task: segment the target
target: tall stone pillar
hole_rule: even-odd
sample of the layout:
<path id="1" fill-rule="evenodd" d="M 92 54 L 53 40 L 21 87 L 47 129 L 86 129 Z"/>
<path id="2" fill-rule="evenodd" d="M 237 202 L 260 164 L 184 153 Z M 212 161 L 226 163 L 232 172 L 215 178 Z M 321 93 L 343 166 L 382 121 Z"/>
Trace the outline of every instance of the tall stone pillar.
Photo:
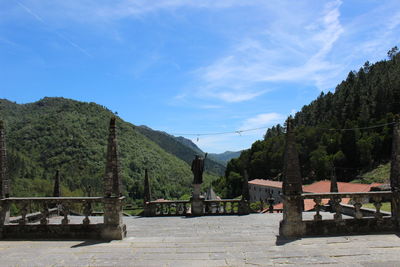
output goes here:
<path id="1" fill-rule="evenodd" d="M 104 188 L 105 196 L 103 200 L 104 210 L 104 228 L 102 232 L 102 238 L 105 239 L 116 240 L 123 239 L 126 235 L 126 227 L 122 221 L 122 215 L 124 198 L 122 197 L 121 190 L 121 179 L 119 171 L 119 167 L 116 132 L 116 118 L 112 117 L 110 121 L 108 142 L 106 164 L 106 168 L 104 178 Z"/>
<path id="2" fill-rule="evenodd" d="M 191 214 L 194 216 L 200 216 L 204 214 L 204 197 L 201 196 L 201 185 L 203 181 L 204 161 L 206 159 L 204 159 L 198 155 L 196 155 L 194 160 L 192 162 L 191 169 L 194 176 L 193 185 L 193 190 L 191 200 L 190 198 L 191 204 Z"/>
<path id="3" fill-rule="evenodd" d="M 154 216 L 155 214 L 155 206 L 147 204 L 151 201 L 151 192 L 149 179 L 148 175 L 148 171 L 149 170 L 145 169 L 144 186 L 144 197 L 143 201 L 144 207 L 144 215 L 147 216 Z"/>
<path id="4" fill-rule="evenodd" d="M 244 173 L 242 189 L 242 197 L 239 208 L 239 214 L 243 215 L 251 213 L 250 212 L 249 202 L 250 198 L 249 192 L 248 179 L 249 179 L 247 170 L 245 168 Z"/>
<path id="5" fill-rule="evenodd" d="M 393 135 L 392 146 L 391 161 L 390 180 L 392 195 L 391 212 L 392 210 L 392 218 L 397 221 L 399 227 L 400 225 L 400 132 L 399 117 L 396 117 L 396 123 L 393 128 Z"/>
<path id="6" fill-rule="evenodd" d="M 56 172 L 56 174 L 54 178 L 54 182 L 53 197 L 61 197 L 61 191 L 60 178 L 60 174 L 58 169 Z"/>
<path id="7" fill-rule="evenodd" d="M 333 174 L 331 178 L 330 191 L 331 192 L 339 192 L 338 189 L 337 179 L 336 175 Z"/>
<path id="8" fill-rule="evenodd" d="M 298 154 L 295 139 L 295 135 L 293 131 L 292 119 L 290 116 L 287 121 L 286 142 L 284 158 L 283 183 L 283 219 L 280 223 L 280 235 L 287 237 L 297 237 L 302 236 L 305 232 L 305 226 L 302 221 L 303 201 L 301 197 L 302 191 L 302 181 Z"/>
<path id="9" fill-rule="evenodd" d="M 0 119 L 0 199 L 8 198 L 10 195 L 10 182 L 7 169 L 7 162 L 6 143 L 4 123 Z M 10 211 L 9 208 L 9 204 L 4 201 L 1 201 L 0 206 L 0 226 L 4 224 L 9 222 Z M 1 238 L 1 231 L 0 236 Z"/>

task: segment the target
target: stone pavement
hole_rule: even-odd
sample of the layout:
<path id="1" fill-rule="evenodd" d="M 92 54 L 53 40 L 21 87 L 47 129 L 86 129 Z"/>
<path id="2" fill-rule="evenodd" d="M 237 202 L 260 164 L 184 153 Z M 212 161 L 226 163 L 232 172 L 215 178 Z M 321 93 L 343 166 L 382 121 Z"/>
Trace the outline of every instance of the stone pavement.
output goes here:
<path id="1" fill-rule="evenodd" d="M 215 216 L 187 218 L 183 217 L 154 217 L 150 218 L 132 217 L 123 217 L 128 229 L 128 237 L 121 241 L 102 242 L 98 241 L 16 241 L 4 240 L 0 241 L 0 266 L 186 266 L 304 266 L 308 265 L 349 266 L 400 266 L 400 238 L 394 234 L 387 234 L 356 236 L 302 238 L 297 240 L 285 240 L 278 237 L 278 227 L 282 214 L 253 214 L 244 216 Z"/>

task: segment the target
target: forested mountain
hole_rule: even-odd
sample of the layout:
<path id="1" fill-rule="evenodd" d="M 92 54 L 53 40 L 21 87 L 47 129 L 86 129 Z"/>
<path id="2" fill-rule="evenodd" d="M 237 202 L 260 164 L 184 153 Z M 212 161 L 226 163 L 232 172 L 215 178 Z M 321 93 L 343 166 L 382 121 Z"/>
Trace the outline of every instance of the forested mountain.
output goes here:
<path id="1" fill-rule="evenodd" d="M 175 156 L 191 165 L 193 159 L 196 154 L 202 155 L 203 157 L 205 153 L 201 150 L 190 140 L 186 139 L 182 137 L 175 137 L 164 132 L 158 131 L 153 130 L 145 126 L 140 126 L 136 128 L 136 129 L 151 140 L 156 143 L 162 148 Z M 205 171 L 215 174 L 219 176 L 223 176 L 225 171 L 225 166 L 207 157 L 205 161 Z"/>
<path id="2" fill-rule="evenodd" d="M 102 179 L 105 167 L 105 158 L 109 119 L 114 115 L 110 110 L 94 103 L 87 103 L 61 98 L 45 98 L 34 103 L 24 104 L 17 104 L 4 99 L 0 100 L 0 119 L 4 120 L 6 125 L 7 144 L 9 159 L 10 174 L 12 181 L 12 195 L 16 196 L 39 195 L 51 195 L 53 183 L 52 179 L 57 169 L 61 171 L 64 195 L 87 195 L 87 191 L 90 185 L 93 195 L 102 195 Z M 133 125 L 117 118 L 118 141 L 121 163 L 121 171 L 126 195 L 131 194 L 135 199 L 142 198 L 144 169 L 149 168 L 153 197 L 177 198 L 184 194 L 190 193 L 192 178 L 190 167 L 187 163 L 163 149 L 145 136 Z M 218 176 L 205 174 L 205 185 Z"/>
<path id="3" fill-rule="evenodd" d="M 336 87 L 335 92 L 321 93 L 317 99 L 306 105 L 295 115 L 296 137 L 300 160 L 302 175 L 304 183 L 310 183 L 316 180 L 329 179 L 334 172 L 339 181 L 351 181 L 363 172 L 368 171 L 389 160 L 391 151 L 392 127 L 395 115 L 400 113 L 400 55 L 396 46 L 388 52 L 388 59 L 371 64 L 367 61 L 358 71 L 351 71 L 345 80 Z M 259 140 L 252 144 L 251 148 L 242 152 L 239 158 L 231 160 L 228 164 L 225 176 L 214 183 L 217 190 L 225 197 L 234 197 L 240 194 L 240 183 L 244 169 L 248 169 L 250 179 L 258 178 L 279 179 L 283 169 L 283 156 L 285 141 L 285 128 L 279 124 L 267 130 L 263 140 Z M 380 127 L 368 128 L 376 125 Z"/>
<path id="4" fill-rule="evenodd" d="M 241 151 L 226 151 L 218 154 L 214 153 L 209 154 L 209 156 L 213 159 L 217 160 L 225 164 L 226 165 L 231 159 L 239 157 L 241 153 Z"/>

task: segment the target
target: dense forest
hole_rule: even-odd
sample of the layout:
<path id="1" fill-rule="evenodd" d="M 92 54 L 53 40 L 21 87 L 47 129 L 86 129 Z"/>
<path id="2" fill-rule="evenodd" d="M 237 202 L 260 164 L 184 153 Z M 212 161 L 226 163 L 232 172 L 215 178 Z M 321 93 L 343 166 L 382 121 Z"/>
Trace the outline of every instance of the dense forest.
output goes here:
<path id="1" fill-rule="evenodd" d="M 382 163 L 388 162 L 390 157 L 392 128 L 395 115 L 400 113 L 400 56 L 397 46 L 388 51 L 388 59 L 371 64 L 367 61 L 358 71 L 351 71 L 345 80 L 338 84 L 334 92 L 321 93 L 318 98 L 302 108 L 294 117 L 294 122 L 296 129 L 296 139 L 299 153 L 303 183 L 310 183 L 317 180 L 328 179 L 335 174 L 339 181 L 351 181 L 356 178 L 360 178 L 360 174 L 373 169 Z M 225 176 L 214 182 L 214 187 L 224 197 L 235 197 L 241 194 L 241 182 L 244 169 L 248 170 L 250 179 L 260 178 L 277 180 L 281 179 L 285 141 L 285 127 L 279 124 L 267 130 L 263 139 L 252 144 L 251 148 L 242 152 L 239 158 L 233 159 L 228 163 Z"/>
<path id="2" fill-rule="evenodd" d="M 87 195 L 90 187 L 93 195 L 102 195 L 102 179 L 105 168 L 105 158 L 109 119 L 114 115 L 110 110 L 95 103 L 87 103 L 61 98 L 45 98 L 34 103 L 24 104 L 17 104 L 4 99 L 0 101 L 0 119 L 5 120 L 9 163 L 9 172 L 12 182 L 12 196 L 48 196 L 52 195 L 53 179 L 56 170 L 60 170 L 62 181 L 62 191 L 64 196 L 82 196 Z M 189 164 L 161 147 L 141 133 L 137 127 L 118 118 L 117 123 L 119 151 L 125 195 L 129 195 L 134 199 L 141 199 L 143 194 L 143 181 L 145 168 L 149 168 L 152 190 L 152 195 L 156 198 L 178 198 L 191 192 L 192 175 Z M 209 172 L 205 173 L 205 186 L 210 185 L 211 181 L 217 179 L 222 169 L 218 169 L 218 173 Z M 166 142 L 175 142 L 172 138 L 162 140 Z M 189 157 L 193 158 L 194 151 Z"/>

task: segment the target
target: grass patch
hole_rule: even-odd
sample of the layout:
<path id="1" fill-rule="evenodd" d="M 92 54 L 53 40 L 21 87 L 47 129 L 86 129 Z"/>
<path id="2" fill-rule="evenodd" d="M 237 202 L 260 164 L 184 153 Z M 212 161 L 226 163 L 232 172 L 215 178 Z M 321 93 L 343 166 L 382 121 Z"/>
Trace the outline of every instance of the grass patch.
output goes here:
<path id="1" fill-rule="evenodd" d="M 391 203 L 389 202 L 383 202 L 382 204 L 381 211 L 391 212 Z M 375 205 L 374 207 L 373 203 L 366 203 L 365 205 L 364 203 L 362 207 L 373 209 L 375 209 Z"/>
<path id="2" fill-rule="evenodd" d="M 388 164 L 382 164 L 380 165 L 375 169 L 369 172 L 360 175 L 360 178 L 352 181 L 352 183 L 361 183 L 365 184 L 378 183 L 387 183 L 389 179 L 390 173 L 390 163 L 386 163 Z"/>

